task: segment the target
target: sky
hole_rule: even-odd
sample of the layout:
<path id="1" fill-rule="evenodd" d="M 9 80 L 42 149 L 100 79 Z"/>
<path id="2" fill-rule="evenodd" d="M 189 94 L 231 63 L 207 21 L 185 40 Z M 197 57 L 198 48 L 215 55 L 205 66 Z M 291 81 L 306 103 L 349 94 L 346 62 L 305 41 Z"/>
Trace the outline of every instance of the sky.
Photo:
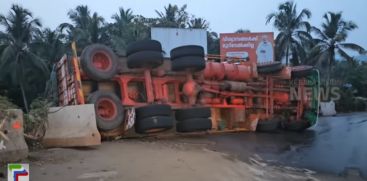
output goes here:
<path id="1" fill-rule="evenodd" d="M 33 12 L 35 17 L 40 18 L 44 27 L 56 28 L 59 24 L 70 21 L 67 17 L 67 12 L 79 5 L 88 5 L 91 10 L 96 12 L 104 17 L 107 22 L 111 22 L 111 16 L 118 12 L 118 7 L 131 8 L 135 14 L 139 14 L 148 17 L 157 17 L 155 10 L 163 11 L 165 6 L 171 3 L 181 6 L 187 3 L 187 11 L 197 17 L 201 17 L 207 20 L 210 24 L 210 30 L 220 33 L 228 33 L 233 32 L 240 28 L 251 30 L 253 32 L 269 32 L 276 31 L 271 24 L 265 25 L 265 19 L 268 14 L 275 11 L 280 3 L 284 2 L 284 0 L 190 0 L 0 0 L 0 14 L 7 14 L 12 4 L 19 4 Z M 367 49 L 367 0 L 293 0 L 297 3 L 298 9 L 305 8 L 311 10 L 312 14 L 310 21 L 312 25 L 319 27 L 324 19 L 322 17 L 325 12 L 331 11 L 336 12 L 342 11 L 344 19 L 353 21 L 360 27 L 349 34 L 348 42 L 356 43 Z"/>

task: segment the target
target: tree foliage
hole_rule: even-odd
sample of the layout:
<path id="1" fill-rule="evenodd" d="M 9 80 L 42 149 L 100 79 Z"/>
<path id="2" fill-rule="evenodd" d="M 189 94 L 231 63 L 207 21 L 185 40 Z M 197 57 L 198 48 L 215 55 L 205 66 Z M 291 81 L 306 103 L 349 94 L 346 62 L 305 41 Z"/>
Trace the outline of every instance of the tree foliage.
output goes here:
<path id="1" fill-rule="evenodd" d="M 32 12 L 17 5 L 13 5 L 8 15 L 9 16 L 0 15 L 0 24 L 5 28 L 5 32 L 0 34 L 3 50 L 1 54 L 0 70 L 2 81 L 7 83 L 8 87 L 16 88 L 19 87 L 22 95 L 23 101 L 26 111 L 28 111 L 28 103 L 27 99 L 28 95 L 27 93 L 36 94 L 44 89 L 44 84 L 49 73 L 45 61 L 35 53 L 31 51 L 31 44 L 34 39 L 36 34 L 41 26 L 39 19 L 33 17 Z"/>
<path id="2" fill-rule="evenodd" d="M 101 43 L 106 42 L 108 38 L 106 34 L 106 30 L 104 18 L 100 16 L 95 11 L 92 15 L 88 7 L 88 6 L 79 5 L 75 9 L 68 11 L 68 16 L 72 23 L 62 23 L 59 27 L 61 31 L 65 30 L 67 34 L 69 44 L 73 41 L 77 43 L 80 50 L 89 44 L 94 43 Z"/>
<path id="3" fill-rule="evenodd" d="M 266 21 L 267 24 L 273 21 L 273 26 L 280 31 L 275 40 L 276 44 L 275 49 L 276 55 L 276 59 L 281 60 L 284 56 L 288 66 L 290 53 L 293 58 L 294 64 L 299 64 L 301 59 L 305 57 L 305 53 L 302 45 L 299 40 L 304 41 L 313 40 L 309 32 L 311 27 L 310 23 L 303 20 L 311 18 L 311 12 L 307 9 L 302 9 L 299 14 L 297 10 L 297 6 L 293 1 L 289 1 L 279 5 L 278 12 L 271 13 L 267 16 Z"/>
<path id="4" fill-rule="evenodd" d="M 164 7 L 164 11 L 161 11 L 155 10 L 159 18 L 156 26 L 163 27 L 183 28 L 186 28 L 187 26 L 187 22 L 189 18 L 188 13 L 186 10 L 187 9 L 187 5 L 183 5 L 182 7 L 179 7 L 176 5 L 169 4 L 168 6 Z"/>
<path id="5" fill-rule="evenodd" d="M 342 12 L 337 13 L 331 12 L 327 12 L 323 17 L 325 22 L 321 24 L 321 29 L 312 26 L 312 31 L 316 34 L 317 38 L 314 38 L 315 46 L 309 49 L 313 56 L 310 56 L 307 61 L 311 64 L 318 65 L 322 68 L 326 69 L 324 76 L 328 87 L 329 86 L 331 69 L 335 62 L 335 56 L 338 55 L 344 59 L 348 61 L 353 61 L 353 58 L 348 54 L 346 50 L 362 53 L 365 51 L 362 47 L 356 44 L 352 43 L 345 43 L 347 37 L 349 32 L 357 28 L 357 25 L 352 21 L 345 21 L 342 17 Z"/>

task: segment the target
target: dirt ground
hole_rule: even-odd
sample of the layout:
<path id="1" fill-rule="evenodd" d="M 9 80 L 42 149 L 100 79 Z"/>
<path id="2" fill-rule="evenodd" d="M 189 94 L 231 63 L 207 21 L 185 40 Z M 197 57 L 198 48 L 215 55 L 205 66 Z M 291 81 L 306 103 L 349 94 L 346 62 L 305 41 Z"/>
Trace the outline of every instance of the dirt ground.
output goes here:
<path id="1" fill-rule="evenodd" d="M 218 152 L 208 149 L 214 143 L 210 141 L 199 142 L 188 139 L 167 139 L 121 140 L 110 142 L 105 142 L 101 145 L 95 148 L 73 149 L 63 149 L 59 148 L 43 150 L 31 153 L 28 160 L 23 162 L 30 162 L 30 180 L 35 181 L 71 181 L 75 180 L 98 181 L 119 181 L 123 180 L 136 181 L 158 181 L 173 180 L 177 181 L 184 180 L 217 181 L 272 180 L 344 180 L 347 178 L 319 174 L 310 170 L 287 167 L 283 167 L 271 166 L 262 161 L 260 157 L 256 156 L 250 158 L 248 163 L 243 162 L 232 155 Z M 351 177 L 347 180 L 353 180 Z"/>

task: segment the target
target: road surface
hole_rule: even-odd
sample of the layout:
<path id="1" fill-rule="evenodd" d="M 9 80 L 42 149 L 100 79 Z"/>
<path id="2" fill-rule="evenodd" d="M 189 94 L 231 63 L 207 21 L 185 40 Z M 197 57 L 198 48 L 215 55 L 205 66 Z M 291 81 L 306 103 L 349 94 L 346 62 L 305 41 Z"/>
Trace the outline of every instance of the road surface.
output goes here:
<path id="1" fill-rule="evenodd" d="M 344 175 L 349 172 L 359 173 L 367 179 L 367 113 L 354 113 L 352 114 L 344 114 L 334 117 L 321 117 L 316 126 L 302 133 L 283 132 L 271 133 L 250 133 L 234 134 L 222 136 L 212 136 L 209 140 L 213 140 L 217 143 L 211 148 L 221 151 L 227 152 L 236 155 L 242 160 L 246 161 L 250 155 L 256 154 L 271 163 L 310 169 L 319 172 L 330 173 L 338 175 Z"/>
<path id="2" fill-rule="evenodd" d="M 302 133 L 283 132 L 269 133 L 244 133 L 208 135 L 184 136 L 160 139 L 153 138 L 143 139 L 126 139 L 104 143 L 98 147 L 79 149 L 52 149 L 36 151 L 31 153 L 28 160 L 22 161 L 30 164 L 31 174 L 31 180 L 42 180 L 62 181 L 66 180 L 107 181 L 133 180 L 142 181 L 149 180 L 153 181 L 168 180 L 198 180 L 202 181 L 225 180 L 267 180 L 271 181 L 296 180 L 331 180 L 335 181 L 344 180 L 366 180 L 367 170 L 367 113 L 355 113 L 332 117 L 321 118 L 317 126 Z M 5 166 L 0 166 L 0 180 L 5 179 Z"/>

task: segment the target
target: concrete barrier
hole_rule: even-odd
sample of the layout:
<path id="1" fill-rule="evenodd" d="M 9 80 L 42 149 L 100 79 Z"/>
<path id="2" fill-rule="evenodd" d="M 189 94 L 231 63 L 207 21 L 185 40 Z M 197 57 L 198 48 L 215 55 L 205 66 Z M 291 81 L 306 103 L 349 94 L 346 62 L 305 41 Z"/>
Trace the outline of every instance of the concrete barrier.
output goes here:
<path id="1" fill-rule="evenodd" d="M 26 158 L 28 155 L 28 147 L 26 143 L 24 138 L 23 119 L 23 114 L 22 110 L 14 109 L 9 111 L 9 115 L 6 119 L 0 120 L 0 162 L 14 162 Z"/>
<path id="2" fill-rule="evenodd" d="M 80 105 L 61 107 L 53 107 L 49 109 L 48 120 L 48 125 L 46 131 L 45 136 L 42 141 L 43 145 L 47 147 L 69 147 L 90 146 L 101 145 L 101 136 L 97 128 L 96 121 L 94 105 L 92 104 L 87 104 L 85 105 Z"/>
<path id="3" fill-rule="evenodd" d="M 331 102 L 320 102 L 320 112 L 322 116 L 331 116 L 336 115 L 335 104 L 335 102 L 333 101 L 329 101 Z"/>

